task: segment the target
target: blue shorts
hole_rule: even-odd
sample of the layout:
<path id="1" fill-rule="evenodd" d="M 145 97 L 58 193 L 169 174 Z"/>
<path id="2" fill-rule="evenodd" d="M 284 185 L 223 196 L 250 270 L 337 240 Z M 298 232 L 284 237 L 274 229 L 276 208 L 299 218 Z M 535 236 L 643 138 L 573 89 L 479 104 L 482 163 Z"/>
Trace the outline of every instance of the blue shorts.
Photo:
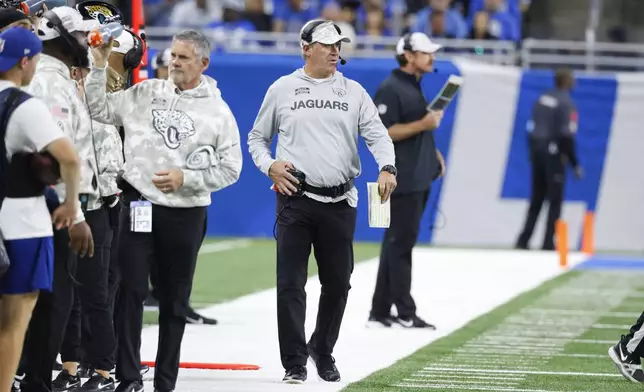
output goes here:
<path id="1" fill-rule="evenodd" d="M 53 247 L 53 237 L 36 238 L 12 240 L 4 241 L 10 261 L 10 265 L 5 275 L 0 278 L 0 295 L 5 294 L 24 294 L 39 291 L 52 291 L 54 254 Z"/>

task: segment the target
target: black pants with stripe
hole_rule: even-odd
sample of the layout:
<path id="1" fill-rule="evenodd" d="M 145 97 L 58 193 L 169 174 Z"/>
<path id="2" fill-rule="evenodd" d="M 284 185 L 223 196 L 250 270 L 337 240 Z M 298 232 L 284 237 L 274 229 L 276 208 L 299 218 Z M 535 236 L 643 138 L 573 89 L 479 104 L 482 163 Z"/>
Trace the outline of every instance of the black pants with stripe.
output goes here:
<path id="1" fill-rule="evenodd" d="M 381 249 L 380 260 L 376 284 L 372 301 L 372 308 L 370 316 L 377 317 L 386 317 L 390 315 L 392 305 L 396 306 L 398 316 L 407 318 L 416 314 L 416 306 L 411 294 L 412 272 L 412 252 L 418 237 L 420 226 L 420 222 L 426 206 L 430 191 L 429 190 L 403 194 L 392 194 L 390 204 L 391 218 L 390 227 L 386 229 Z"/>
<path id="2" fill-rule="evenodd" d="M 305 287 L 307 280 L 308 263 L 312 246 L 317 263 L 321 290 L 316 327 L 310 339 L 310 343 L 315 352 L 321 355 L 331 355 L 338 338 L 350 288 L 350 279 L 354 265 L 353 240 L 356 221 L 356 210 L 345 201 L 334 203 L 322 203 L 306 197 L 289 197 L 277 195 L 277 303 L 278 333 L 281 359 L 283 367 L 287 370 L 297 365 L 305 366 L 308 356 L 305 335 L 306 298 Z"/>
<path id="3" fill-rule="evenodd" d="M 169 208 L 152 204 L 152 233 L 139 233 L 130 231 L 130 202 L 140 200 L 142 195 L 130 188 L 122 193 L 123 204 L 119 224 L 119 246 L 117 258 L 122 272 L 116 305 L 117 313 L 116 317 L 118 342 L 116 357 L 116 378 L 122 382 L 141 381 L 140 367 L 141 363 L 140 352 L 144 302 L 148 294 L 151 263 L 156 263 L 158 268 L 159 308 L 159 337 L 155 371 L 154 387 L 161 391 L 174 390 L 178 374 L 178 368 L 181 345 L 184 334 L 189 301 L 197 258 L 206 230 L 206 207 L 184 208 Z"/>
<path id="4" fill-rule="evenodd" d="M 628 334 L 623 337 L 622 341 L 626 344 L 627 348 L 630 353 L 634 354 L 634 357 L 639 358 L 644 357 L 644 313 L 642 313 L 636 322 L 631 328 Z"/>

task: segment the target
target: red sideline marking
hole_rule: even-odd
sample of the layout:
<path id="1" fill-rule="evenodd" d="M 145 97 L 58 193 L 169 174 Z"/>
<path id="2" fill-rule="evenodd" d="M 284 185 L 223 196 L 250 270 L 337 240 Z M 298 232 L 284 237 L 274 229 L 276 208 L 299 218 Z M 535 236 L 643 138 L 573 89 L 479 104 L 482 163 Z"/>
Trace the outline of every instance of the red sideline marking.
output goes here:
<path id="1" fill-rule="evenodd" d="M 208 363 L 186 362 L 180 362 L 179 368 L 190 369 L 220 370 L 258 370 L 261 368 L 257 365 L 243 364 L 219 363 Z M 155 367 L 155 361 L 142 361 L 142 364 L 152 367 Z"/>

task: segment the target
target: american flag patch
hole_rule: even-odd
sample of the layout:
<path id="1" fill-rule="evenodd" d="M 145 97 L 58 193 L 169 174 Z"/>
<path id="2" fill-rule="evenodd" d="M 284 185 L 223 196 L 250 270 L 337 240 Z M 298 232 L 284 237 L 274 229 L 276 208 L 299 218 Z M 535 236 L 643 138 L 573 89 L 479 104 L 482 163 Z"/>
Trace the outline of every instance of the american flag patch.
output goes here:
<path id="1" fill-rule="evenodd" d="M 57 105 L 52 108 L 51 111 L 52 116 L 57 117 L 67 118 L 69 113 L 69 109 Z"/>

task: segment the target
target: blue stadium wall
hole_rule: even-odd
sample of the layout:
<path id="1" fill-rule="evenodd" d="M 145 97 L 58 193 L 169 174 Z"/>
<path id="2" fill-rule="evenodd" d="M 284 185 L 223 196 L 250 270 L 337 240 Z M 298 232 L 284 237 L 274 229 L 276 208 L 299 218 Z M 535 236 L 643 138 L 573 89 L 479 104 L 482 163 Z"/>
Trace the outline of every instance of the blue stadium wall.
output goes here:
<path id="1" fill-rule="evenodd" d="M 525 128 L 532 106 L 539 95 L 553 86 L 553 74 L 546 71 L 525 71 L 512 67 L 491 66 L 465 61 L 441 61 L 436 64 L 437 72 L 423 77 L 422 86 L 428 100 L 432 99 L 451 74 L 464 76 L 465 84 L 455 101 L 449 107 L 441 125 L 435 132 L 437 145 L 447 160 L 448 176 L 433 183 L 430 199 L 422 221 L 419 242 L 458 246 L 512 246 L 523 222 L 530 192 L 530 169 Z M 583 216 L 587 210 L 595 213 L 595 241 L 598 249 L 623 250 L 644 249 L 644 210 L 639 206 L 644 200 L 644 184 L 639 169 L 644 167 L 644 156 L 639 155 L 638 146 L 644 145 L 644 138 L 638 127 L 644 105 L 644 77 L 637 75 L 618 75 L 598 77 L 579 76 L 573 94 L 579 113 L 578 153 L 587 175 L 580 182 L 568 176 L 563 216 L 568 221 L 573 248 L 579 245 Z M 278 78 L 303 65 L 297 56 L 216 54 L 206 74 L 217 80 L 222 94 L 234 113 L 240 129 L 244 162 L 240 179 L 235 185 L 213 195 L 213 202 L 209 210 L 208 236 L 272 237 L 275 220 L 275 194 L 269 190 L 270 180 L 255 167 L 247 149 L 247 137 L 268 87 Z M 367 227 L 366 182 L 377 179 L 377 165 L 362 141 L 359 149 L 363 172 L 356 182 L 360 197 L 355 239 L 361 241 L 380 241 L 384 231 Z M 373 96 L 378 86 L 397 65 L 393 59 L 352 59 L 339 69 L 347 76 L 359 82 Z M 537 248 L 542 242 L 543 222 L 539 221 L 532 244 Z"/>

